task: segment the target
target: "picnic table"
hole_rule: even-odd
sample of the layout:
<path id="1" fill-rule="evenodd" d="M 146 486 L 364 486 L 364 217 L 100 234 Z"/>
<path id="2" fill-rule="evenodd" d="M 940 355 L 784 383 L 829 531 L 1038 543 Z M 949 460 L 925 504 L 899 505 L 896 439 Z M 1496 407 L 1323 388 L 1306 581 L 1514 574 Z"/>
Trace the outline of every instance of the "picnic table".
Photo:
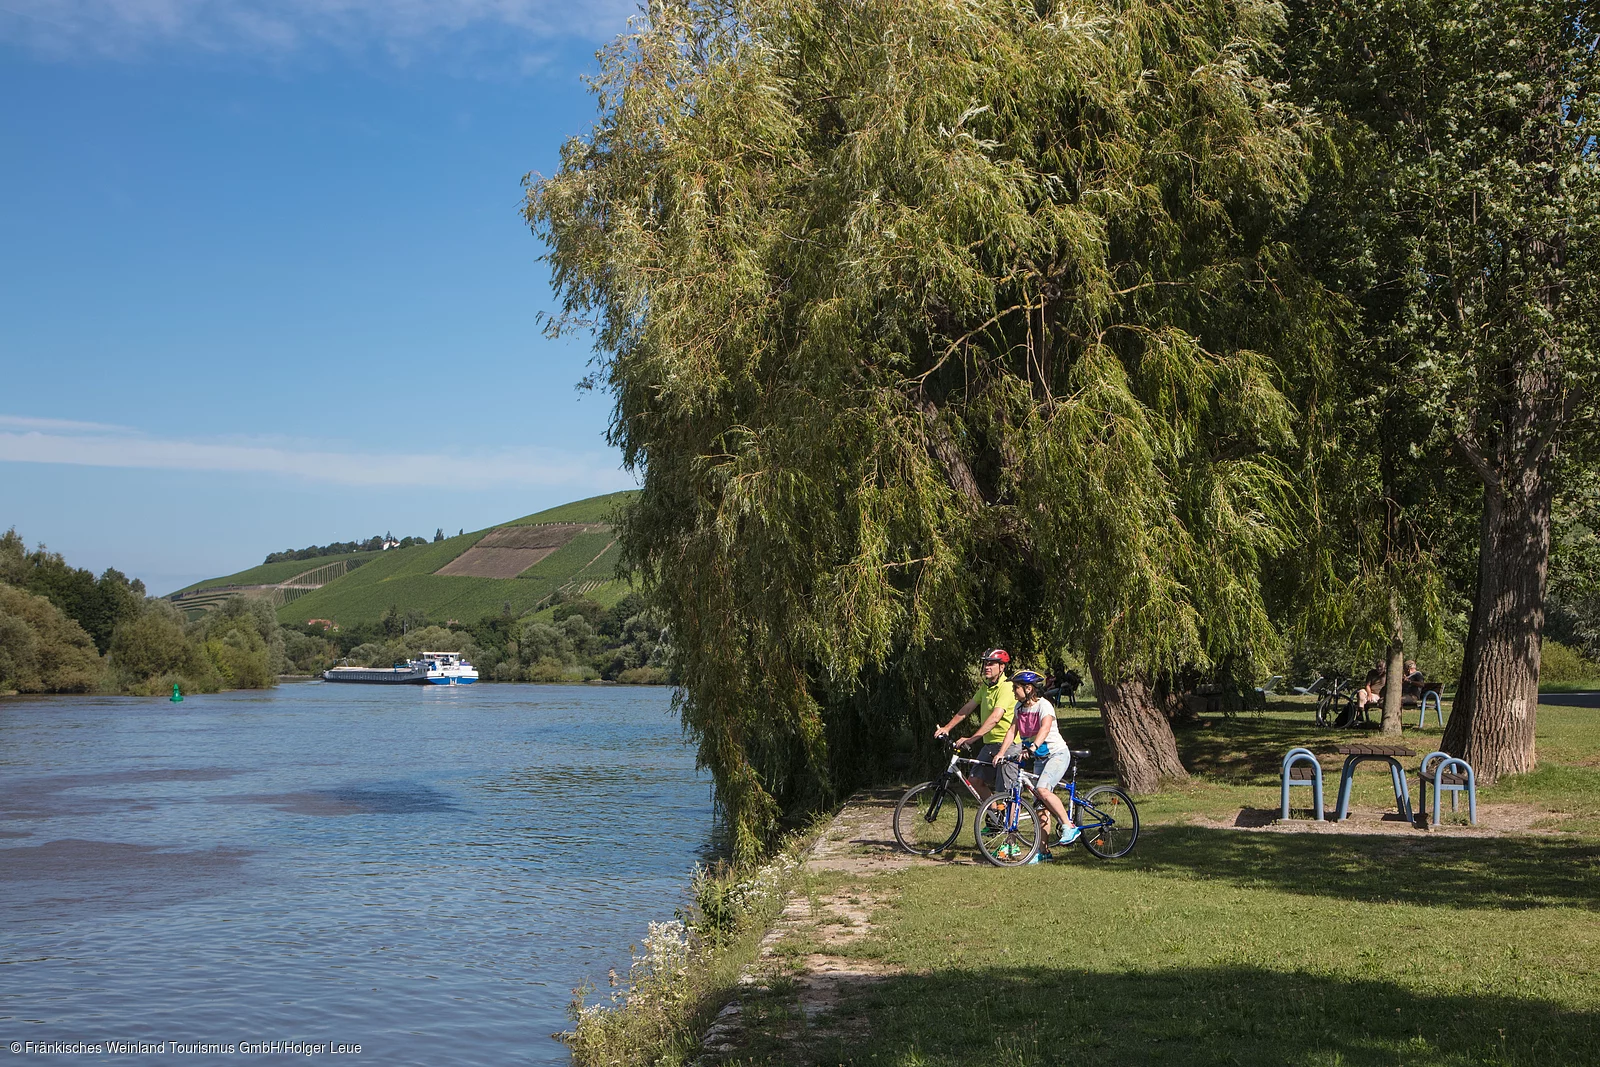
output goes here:
<path id="1" fill-rule="evenodd" d="M 1398 810 L 1408 823 L 1413 821 L 1406 775 L 1397 757 L 1414 756 L 1415 752 L 1407 746 L 1395 744 L 1350 743 L 1336 746 L 1335 751 L 1345 756 L 1341 777 L 1335 822 L 1347 818 L 1355 767 L 1364 761 L 1384 761 L 1390 766 Z"/>

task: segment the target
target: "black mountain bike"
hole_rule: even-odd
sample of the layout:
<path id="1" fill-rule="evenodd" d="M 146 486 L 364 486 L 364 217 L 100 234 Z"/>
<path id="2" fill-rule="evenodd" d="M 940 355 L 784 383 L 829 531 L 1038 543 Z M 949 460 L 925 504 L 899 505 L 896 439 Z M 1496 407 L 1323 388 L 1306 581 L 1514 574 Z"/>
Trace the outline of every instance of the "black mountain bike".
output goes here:
<path id="1" fill-rule="evenodd" d="M 1349 677 L 1330 671 L 1327 676 L 1331 679 L 1331 684 L 1325 686 L 1319 696 L 1315 711 L 1315 720 L 1318 726 L 1337 728 L 1350 728 L 1359 724 L 1364 726 L 1367 721 L 1366 711 L 1359 706 L 1356 694 L 1360 686 Z"/>

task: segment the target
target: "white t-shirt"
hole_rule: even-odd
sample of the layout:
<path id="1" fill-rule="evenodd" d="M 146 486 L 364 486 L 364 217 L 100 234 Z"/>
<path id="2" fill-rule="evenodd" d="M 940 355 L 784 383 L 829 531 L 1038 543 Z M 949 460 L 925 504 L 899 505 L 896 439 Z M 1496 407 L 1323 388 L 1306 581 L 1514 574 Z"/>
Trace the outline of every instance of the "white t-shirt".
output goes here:
<path id="1" fill-rule="evenodd" d="M 1040 720 L 1045 717 L 1049 717 L 1050 723 L 1045 742 L 1048 746 L 1049 755 L 1066 755 L 1068 750 L 1059 731 L 1055 710 L 1047 699 L 1039 697 L 1035 702 L 1025 708 L 1020 705 L 1016 709 L 1014 718 L 1018 731 L 1017 742 L 1032 740 L 1038 733 Z"/>

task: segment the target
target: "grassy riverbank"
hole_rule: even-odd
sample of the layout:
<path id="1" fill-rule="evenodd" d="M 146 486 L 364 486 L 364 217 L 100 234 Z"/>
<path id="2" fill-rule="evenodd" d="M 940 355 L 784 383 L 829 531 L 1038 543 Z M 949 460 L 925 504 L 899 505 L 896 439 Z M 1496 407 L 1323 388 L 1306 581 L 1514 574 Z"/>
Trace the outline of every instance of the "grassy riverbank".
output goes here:
<path id="1" fill-rule="evenodd" d="M 838 917 L 824 908 L 789 928 L 767 960 L 738 1039 L 723 1058 L 736 1063 L 985 1064 L 1562 1064 L 1600 1059 L 1600 715 L 1585 709 L 1540 708 L 1540 771 L 1482 793 L 1484 834 L 1422 832 L 1382 819 L 1388 775 L 1362 773 L 1356 798 L 1364 821 L 1336 832 L 1244 830 L 1277 804 L 1276 762 L 1292 743 L 1324 750 L 1340 738 L 1307 727 L 1303 712 L 1246 716 L 1183 733 L 1181 740 L 1195 783 L 1141 802 L 1147 828 L 1133 856 L 1104 863 L 1073 847 L 1057 862 L 1008 872 L 975 865 L 969 847 L 946 862 L 890 862 L 884 827 L 854 834 L 851 848 L 888 866 L 812 871 L 804 884 L 810 901 L 860 900 L 871 917 L 852 937 L 839 937 Z M 1075 741 L 1092 743 L 1097 724 L 1087 713 L 1068 720 Z M 819 968 L 839 974 L 825 997 L 806 999 Z M 1407 733 L 1420 755 L 1434 738 Z"/>

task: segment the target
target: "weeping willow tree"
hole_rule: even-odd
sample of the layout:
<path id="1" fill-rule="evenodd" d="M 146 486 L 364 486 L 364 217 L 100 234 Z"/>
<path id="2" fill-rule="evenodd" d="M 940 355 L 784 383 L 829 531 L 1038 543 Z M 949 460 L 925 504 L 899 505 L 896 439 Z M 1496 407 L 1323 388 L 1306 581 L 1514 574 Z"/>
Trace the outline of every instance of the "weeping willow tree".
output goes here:
<path id="1" fill-rule="evenodd" d="M 1305 123 L 1267 76 L 1281 13 L 1273 2 L 769 0 L 659 3 L 600 58 L 597 126 L 565 145 L 558 174 L 528 183 L 527 219 L 546 243 L 563 311 L 553 330 L 592 330 L 600 355 L 596 378 L 615 397 L 613 435 L 643 490 L 622 528 L 623 544 L 669 621 L 681 653 L 682 709 L 745 854 L 754 853 L 785 816 L 828 801 L 872 774 L 899 729 L 924 730 L 967 696 L 976 651 L 997 642 L 1031 657 L 1078 649 L 1091 667 L 1118 776 L 1138 792 L 1187 775 L 1150 683 L 1160 670 L 1268 650 L 1275 641 L 1257 582 L 1260 561 L 1290 542 L 1292 417 L 1278 369 L 1287 352 L 1304 361 L 1307 343 L 1273 232 L 1299 199 Z"/>

